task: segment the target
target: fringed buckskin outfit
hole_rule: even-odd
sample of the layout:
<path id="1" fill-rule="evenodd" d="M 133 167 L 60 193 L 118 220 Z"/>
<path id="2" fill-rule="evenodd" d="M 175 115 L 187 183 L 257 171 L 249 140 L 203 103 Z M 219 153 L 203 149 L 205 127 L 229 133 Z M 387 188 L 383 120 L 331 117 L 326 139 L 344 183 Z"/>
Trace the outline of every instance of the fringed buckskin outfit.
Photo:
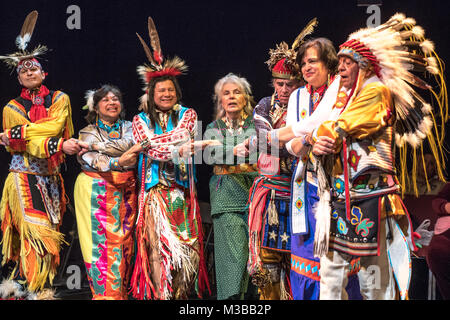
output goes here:
<path id="1" fill-rule="evenodd" d="M 148 28 L 153 54 L 142 38 L 138 35 L 147 57 L 149 63 L 138 67 L 138 72 L 146 86 L 146 92 L 141 99 L 144 111 L 133 118 L 133 138 L 136 143 L 140 143 L 144 150 L 140 154 L 138 162 L 139 195 L 138 200 L 138 215 L 136 229 L 136 258 L 131 283 L 131 290 L 134 297 L 140 299 L 187 299 L 194 288 L 199 297 L 209 286 L 203 252 L 203 235 L 201 217 L 196 193 L 194 165 L 192 156 L 181 158 L 178 151 L 178 147 L 190 141 L 195 135 L 197 128 L 197 114 L 192 108 L 188 108 L 176 103 L 170 110 L 162 111 L 154 107 L 158 120 L 152 121 L 148 112 L 148 84 L 153 79 L 169 75 L 173 79 L 187 70 L 185 62 L 179 58 L 165 59 L 162 54 L 157 31 L 152 18 L 148 17 Z"/>

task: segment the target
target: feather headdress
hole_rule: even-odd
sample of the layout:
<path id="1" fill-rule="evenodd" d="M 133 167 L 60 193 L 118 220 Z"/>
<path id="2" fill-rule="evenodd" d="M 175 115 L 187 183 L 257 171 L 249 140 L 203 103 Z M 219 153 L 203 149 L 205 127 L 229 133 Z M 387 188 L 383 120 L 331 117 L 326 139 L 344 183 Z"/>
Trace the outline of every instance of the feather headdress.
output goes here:
<path id="1" fill-rule="evenodd" d="M 81 108 L 84 110 L 94 111 L 94 95 L 96 91 L 97 90 L 87 90 L 85 94 L 86 104 L 86 105 Z"/>
<path id="2" fill-rule="evenodd" d="M 294 78 L 301 79 L 301 74 L 300 69 L 296 62 L 296 58 L 298 49 L 303 43 L 306 36 L 310 35 L 318 24 L 317 18 L 313 18 L 307 25 L 298 35 L 294 41 L 291 47 L 284 41 L 276 45 L 276 49 L 269 49 L 269 58 L 266 62 L 273 76 L 277 78 L 281 78 L 290 79 Z"/>
<path id="3" fill-rule="evenodd" d="M 351 34 L 346 42 L 341 45 L 338 55 L 347 55 L 354 59 L 363 70 L 371 69 L 390 90 L 392 95 L 396 114 L 395 135 L 395 143 L 399 149 L 400 161 L 399 168 L 402 187 L 405 191 L 407 175 L 406 157 L 408 148 L 413 148 L 412 185 L 417 195 L 417 188 L 415 179 L 418 162 L 417 155 L 419 147 L 422 154 L 422 161 L 425 171 L 425 163 L 423 159 L 423 142 L 427 140 L 437 164 L 438 174 L 441 180 L 445 181 L 443 174 L 445 163 L 443 148 L 444 130 L 448 115 L 448 103 L 447 92 L 443 74 L 443 63 L 435 52 L 433 43 L 424 37 L 424 29 L 416 24 L 415 19 L 406 17 L 403 13 L 396 13 L 387 22 L 375 28 L 365 28 Z M 438 88 L 437 93 L 429 83 L 418 76 L 428 74 L 429 78 L 434 79 Z M 428 102 L 416 89 L 431 92 L 432 101 Z M 437 114 L 432 105 L 434 101 L 437 105 Z"/>
<path id="4" fill-rule="evenodd" d="M 176 56 L 171 59 L 165 59 L 162 52 L 159 36 L 156 27 L 152 18 L 148 16 L 148 30 L 152 51 L 150 48 L 139 34 L 136 33 L 143 47 L 149 63 L 137 67 L 137 71 L 144 83 L 147 85 L 151 78 L 160 77 L 166 75 L 178 76 L 185 73 L 188 68 L 183 60 Z"/>
<path id="5" fill-rule="evenodd" d="M 137 72 L 145 85 L 143 89 L 145 93 L 140 99 L 140 110 L 147 110 L 148 98 L 147 86 L 151 79 L 168 75 L 175 77 L 185 73 L 188 69 L 188 68 L 184 61 L 177 56 L 170 59 L 164 59 L 157 30 L 152 18 L 148 16 L 148 30 L 151 49 L 137 32 L 136 34 L 142 45 L 149 63 L 144 64 L 137 67 Z"/>
<path id="6" fill-rule="evenodd" d="M 31 51 L 26 50 L 33 34 L 36 23 L 38 16 L 38 11 L 33 11 L 27 15 L 24 22 L 20 34 L 16 37 L 15 43 L 19 51 L 15 52 L 15 53 L 3 56 L 0 56 L 0 60 L 3 60 L 7 65 L 9 67 L 13 69 L 19 67 L 22 61 L 29 60 L 34 60 L 36 65 L 40 66 L 40 65 L 35 58 L 43 54 L 48 51 L 47 47 L 43 45 L 39 45 Z"/>

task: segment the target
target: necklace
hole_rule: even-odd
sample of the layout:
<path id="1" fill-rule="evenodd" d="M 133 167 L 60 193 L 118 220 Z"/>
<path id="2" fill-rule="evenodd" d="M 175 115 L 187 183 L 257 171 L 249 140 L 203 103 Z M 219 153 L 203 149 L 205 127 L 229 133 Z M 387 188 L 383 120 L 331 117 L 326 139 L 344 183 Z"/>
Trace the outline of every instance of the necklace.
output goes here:
<path id="1" fill-rule="evenodd" d="M 281 105 L 279 102 L 277 95 L 275 94 L 272 99 L 272 106 L 269 112 L 269 115 L 271 119 L 273 127 L 274 127 L 285 114 L 287 110 L 287 105 L 285 106 Z"/>
<path id="2" fill-rule="evenodd" d="M 111 126 L 107 125 L 99 119 L 98 118 L 97 126 L 107 132 L 109 138 L 114 139 L 119 139 L 121 136 L 121 127 L 123 120 L 120 119 L 117 121 Z"/>
<path id="3" fill-rule="evenodd" d="M 224 121 L 228 132 L 232 135 L 240 135 L 243 131 L 243 126 L 245 121 L 246 120 L 242 118 L 238 119 L 230 119 L 226 117 Z"/>

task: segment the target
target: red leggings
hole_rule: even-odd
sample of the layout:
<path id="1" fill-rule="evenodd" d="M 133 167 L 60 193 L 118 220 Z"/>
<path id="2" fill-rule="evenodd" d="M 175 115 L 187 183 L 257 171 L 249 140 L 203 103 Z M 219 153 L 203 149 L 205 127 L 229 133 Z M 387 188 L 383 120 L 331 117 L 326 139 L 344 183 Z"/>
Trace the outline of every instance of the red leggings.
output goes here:
<path id="1" fill-rule="evenodd" d="M 430 269 L 435 276 L 437 285 L 440 292 L 444 300 L 450 300 L 450 229 L 446 230 L 448 231 L 438 235 L 434 235 L 432 239 L 428 248 L 427 257 L 427 262 Z"/>

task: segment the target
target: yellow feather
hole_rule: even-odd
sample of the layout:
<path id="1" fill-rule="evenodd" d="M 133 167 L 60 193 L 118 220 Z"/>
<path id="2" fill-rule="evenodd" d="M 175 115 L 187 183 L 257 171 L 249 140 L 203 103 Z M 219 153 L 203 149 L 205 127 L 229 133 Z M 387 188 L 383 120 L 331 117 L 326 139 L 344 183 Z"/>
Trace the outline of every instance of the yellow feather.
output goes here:
<path id="1" fill-rule="evenodd" d="M 317 18 L 313 18 L 307 25 L 300 33 L 296 38 L 293 43 L 291 47 L 292 49 L 296 49 L 298 47 L 302 44 L 305 37 L 313 32 L 315 27 L 318 25 L 318 21 Z"/>

